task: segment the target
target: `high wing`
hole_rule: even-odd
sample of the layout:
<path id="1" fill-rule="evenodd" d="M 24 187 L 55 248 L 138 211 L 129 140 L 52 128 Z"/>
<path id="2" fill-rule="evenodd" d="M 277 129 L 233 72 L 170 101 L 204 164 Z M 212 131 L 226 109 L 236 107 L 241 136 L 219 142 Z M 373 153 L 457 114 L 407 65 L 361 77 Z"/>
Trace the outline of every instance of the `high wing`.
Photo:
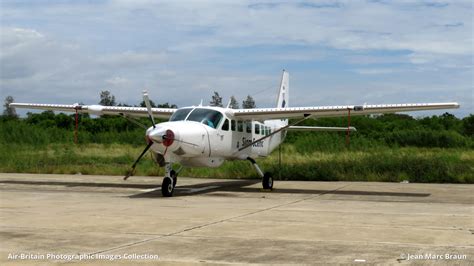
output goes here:
<path id="1" fill-rule="evenodd" d="M 47 110 L 68 112 L 72 112 L 87 113 L 95 115 L 124 115 L 142 117 L 148 117 L 147 107 L 131 107 L 113 106 L 91 105 L 81 105 L 77 104 L 73 105 L 51 104 L 25 103 L 11 103 L 10 107 L 21 108 L 34 109 Z M 166 108 L 151 108 L 154 117 L 165 119 L 167 119 L 178 109 Z"/>
<path id="2" fill-rule="evenodd" d="M 303 117 L 309 116 L 316 117 L 338 117 L 347 116 L 349 111 L 351 115 L 361 115 L 374 114 L 389 113 L 413 111 L 444 109 L 453 109 L 461 107 L 457 102 L 450 102 L 448 103 L 425 103 L 403 104 L 390 104 L 368 105 L 329 106 L 303 107 L 273 108 L 240 109 L 232 110 L 234 116 L 239 119 L 267 120 L 272 119 L 281 119 Z"/>

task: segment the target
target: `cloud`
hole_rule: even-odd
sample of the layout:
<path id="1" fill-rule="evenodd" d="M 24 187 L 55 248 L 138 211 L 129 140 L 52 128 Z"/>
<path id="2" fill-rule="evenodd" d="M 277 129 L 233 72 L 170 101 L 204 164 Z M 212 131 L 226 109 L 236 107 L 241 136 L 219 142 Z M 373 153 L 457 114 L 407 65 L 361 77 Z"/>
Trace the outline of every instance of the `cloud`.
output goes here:
<path id="1" fill-rule="evenodd" d="M 129 83 L 129 80 L 125 78 L 116 76 L 106 80 L 106 84 L 107 83 L 113 86 L 127 84 Z"/>
<path id="2" fill-rule="evenodd" d="M 43 75 L 44 76 L 55 72 L 65 64 L 65 60 L 61 60 L 61 57 L 67 54 L 74 53 L 75 47 L 60 44 L 52 40 L 47 38 L 42 34 L 37 31 L 32 29 L 16 28 L 9 28 L 1 27 L 2 37 L 0 41 L 1 78 L 6 80 L 36 77 Z"/>
<path id="3" fill-rule="evenodd" d="M 369 75 L 388 74 L 393 73 L 398 71 L 396 69 L 384 68 L 372 68 L 370 69 L 357 69 L 355 70 L 357 73 L 365 75 Z"/>
<path id="4" fill-rule="evenodd" d="M 125 52 L 103 55 L 99 56 L 91 60 L 104 67 L 127 68 L 142 67 L 157 63 L 162 63 L 166 57 L 165 53 L 142 53 L 130 51 L 125 51 Z"/>
<path id="5" fill-rule="evenodd" d="M 184 106 L 210 97 L 213 90 L 219 90 L 226 98 L 233 94 L 239 98 L 264 90 L 256 96 L 258 106 L 273 106 L 274 89 L 265 89 L 278 86 L 280 69 L 287 68 L 292 74 L 292 103 L 309 105 L 335 101 L 357 102 L 365 95 L 383 94 L 391 102 L 403 102 L 411 100 L 407 93 L 389 94 L 390 90 L 397 88 L 408 91 L 451 90 L 461 95 L 472 89 L 472 57 L 473 51 L 472 6 L 470 0 L 445 3 L 441 1 L 303 1 L 299 2 L 281 1 L 264 2 L 258 1 L 137 1 L 112 0 L 95 2 L 58 1 L 48 2 L 2 2 L 2 23 L 0 43 L 1 65 L 1 95 L 19 95 L 23 101 L 96 103 L 100 89 L 110 88 L 120 102 L 137 103 L 143 88 L 148 88 L 152 97 Z M 425 92 L 427 102 L 436 96 Z"/>

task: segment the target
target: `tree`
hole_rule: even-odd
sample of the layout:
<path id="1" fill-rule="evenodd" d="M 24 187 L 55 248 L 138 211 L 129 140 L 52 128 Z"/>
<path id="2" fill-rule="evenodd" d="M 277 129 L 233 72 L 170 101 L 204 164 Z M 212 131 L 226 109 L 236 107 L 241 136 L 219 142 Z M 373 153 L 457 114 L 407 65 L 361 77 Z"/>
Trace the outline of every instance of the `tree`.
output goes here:
<path id="1" fill-rule="evenodd" d="M 220 94 L 218 92 L 214 91 L 214 95 L 212 97 L 212 101 L 211 99 L 210 106 L 212 106 L 223 107 L 222 102 L 222 97 L 218 95 Z"/>
<path id="2" fill-rule="evenodd" d="M 4 108 L 3 114 L 4 116 L 12 118 L 17 118 L 18 116 L 16 112 L 15 108 L 10 106 L 11 105 L 9 104 L 14 102 L 14 98 L 11 96 L 7 96 L 5 99 L 4 104 L 5 110 Z"/>
<path id="3" fill-rule="evenodd" d="M 116 105 L 115 98 L 110 92 L 111 91 L 106 90 L 105 91 L 101 91 L 100 96 L 100 100 L 99 104 L 105 106 L 112 106 Z"/>
<path id="4" fill-rule="evenodd" d="M 463 118 L 463 124 L 464 134 L 468 136 L 474 137 L 474 115 L 472 114 L 471 114 L 467 117 Z"/>
<path id="5" fill-rule="evenodd" d="M 243 101 L 242 106 L 243 109 L 251 109 L 256 108 L 256 105 L 254 100 L 249 94 L 246 99 L 246 100 Z"/>
<path id="6" fill-rule="evenodd" d="M 230 97 L 230 102 L 229 107 L 232 109 L 239 109 L 239 104 L 235 97 L 233 96 Z"/>
<path id="7" fill-rule="evenodd" d="M 160 108 L 169 108 L 176 109 L 179 107 L 175 104 L 170 104 L 167 102 L 163 104 L 158 104 L 157 107 Z"/>
<path id="8" fill-rule="evenodd" d="M 150 101 L 150 106 L 153 108 L 169 108 L 176 109 L 178 108 L 176 104 L 169 104 L 168 102 L 161 104 L 155 104 L 151 99 Z M 140 104 L 140 107 L 146 107 L 145 103 L 143 100 Z"/>

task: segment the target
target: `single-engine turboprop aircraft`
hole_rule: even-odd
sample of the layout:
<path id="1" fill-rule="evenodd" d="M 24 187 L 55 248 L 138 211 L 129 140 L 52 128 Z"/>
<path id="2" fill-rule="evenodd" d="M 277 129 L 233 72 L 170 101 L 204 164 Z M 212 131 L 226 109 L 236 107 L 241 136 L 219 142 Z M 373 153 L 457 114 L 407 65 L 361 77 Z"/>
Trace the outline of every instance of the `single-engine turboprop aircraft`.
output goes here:
<path id="1" fill-rule="evenodd" d="M 300 107 L 289 107 L 289 74 L 284 69 L 278 91 L 277 99 L 275 108 L 238 109 L 205 106 L 200 105 L 176 109 L 160 108 L 152 108 L 146 91 L 142 94 L 147 108 L 92 105 L 70 105 L 19 103 L 10 103 L 12 107 L 83 113 L 97 115 L 120 115 L 131 120 L 135 116 L 148 116 L 152 126 L 147 129 L 145 134 L 148 144 L 139 156 L 124 179 L 132 175 L 137 164 L 146 152 L 150 149 L 157 164 L 165 169 L 165 174 L 161 188 L 163 196 L 172 196 L 177 182 L 177 176 L 182 167 L 218 167 L 226 160 L 249 160 L 262 180 L 263 189 L 273 189 L 273 179 L 272 174 L 268 172 L 264 173 L 256 163 L 255 158 L 267 156 L 282 143 L 288 130 L 329 131 L 356 131 L 354 127 L 319 127 L 297 126 L 298 123 L 310 118 L 359 115 L 441 109 L 460 108 L 457 102 L 441 103 L 392 104 Z M 166 122 L 155 124 L 154 118 L 170 119 Z M 289 124 L 288 118 L 299 118 L 296 122 Z M 173 169 L 173 164 L 181 165 L 180 169 Z"/>

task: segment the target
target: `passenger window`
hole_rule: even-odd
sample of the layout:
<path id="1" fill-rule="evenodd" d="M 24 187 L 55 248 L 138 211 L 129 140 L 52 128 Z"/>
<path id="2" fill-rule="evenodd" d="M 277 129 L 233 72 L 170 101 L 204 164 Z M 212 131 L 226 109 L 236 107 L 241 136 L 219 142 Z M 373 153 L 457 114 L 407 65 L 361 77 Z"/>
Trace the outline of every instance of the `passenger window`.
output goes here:
<path id="1" fill-rule="evenodd" d="M 229 130 L 229 120 L 227 119 L 226 118 L 222 126 L 222 130 L 227 131 Z"/>
<path id="2" fill-rule="evenodd" d="M 249 121 L 244 122 L 246 123 L 246 132 L 248 133 L 252 133 L 252 123 L 253 122 Z"/>
<path id="3" fill-rule="evenodd" d="M 255 134 L 260 134 L 260 129 L 259 124 L 255 124 L 255 128 L 254 126 L 255 130 Z"/>
<path id="4" fill-rule="evenodd" d="M 236 130 L 236 121 L 235 120 L 231 120 L 231 130 L 234 131 Z"/>
<path id="5" fill-rule="evenodd" d="M 238 121 L 237 124 L 238 132 L 243 132 L 243 121 Z"/>
<path id="6" fill-rule="evenodd" d="M 268 128 L 268 133 L 270 136 L 272 132 L 271 128 Z"/>

